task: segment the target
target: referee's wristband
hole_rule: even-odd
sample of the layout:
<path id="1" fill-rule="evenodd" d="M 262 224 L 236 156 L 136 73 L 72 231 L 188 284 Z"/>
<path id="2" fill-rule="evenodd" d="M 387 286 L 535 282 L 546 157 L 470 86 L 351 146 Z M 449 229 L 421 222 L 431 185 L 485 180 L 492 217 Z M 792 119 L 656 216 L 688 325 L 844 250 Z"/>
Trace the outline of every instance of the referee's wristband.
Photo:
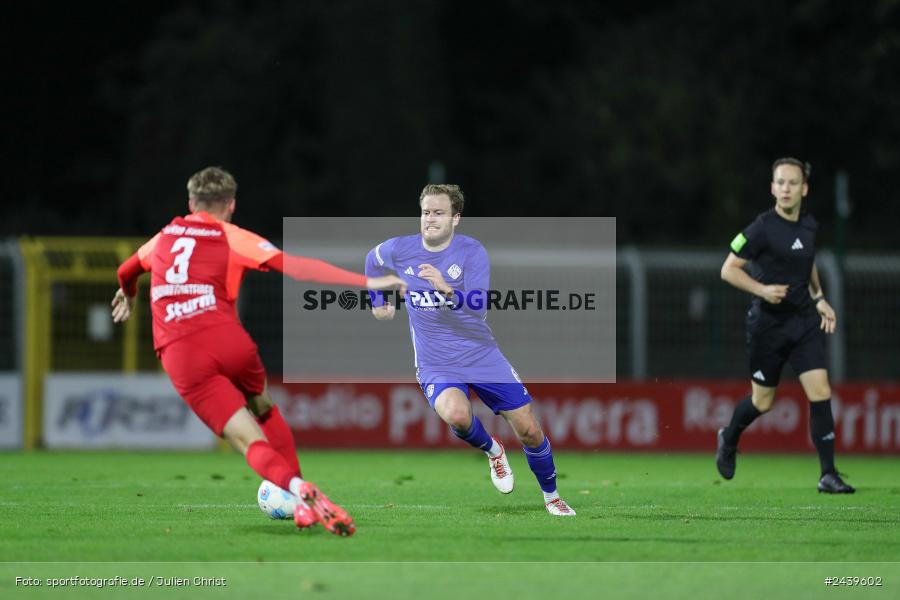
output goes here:
<path id="1" fill-rule="evenodd" d="M 824 294 L 820 294 L 812 298 L 813 303 L 816 304 L 820 301 L 823 300 L 824 300 Z"/>

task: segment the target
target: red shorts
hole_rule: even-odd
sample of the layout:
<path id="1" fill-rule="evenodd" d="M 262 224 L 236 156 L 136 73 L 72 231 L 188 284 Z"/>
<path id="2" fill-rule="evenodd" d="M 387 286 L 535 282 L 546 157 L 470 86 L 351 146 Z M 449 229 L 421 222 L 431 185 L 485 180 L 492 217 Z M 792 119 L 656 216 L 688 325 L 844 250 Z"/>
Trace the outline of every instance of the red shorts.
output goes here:
<path id="1" fill-rule="evenodd" d="M 221 436 L 226 423 L 237 411 L 246 406 L 246 396 L 264 392 L 266 376 L 256 345 L 242 326 L 226 324 L 194 333 L 179 339 L 161 349 L 160 359 L 176 390 L 194 412 L 212 431 Z"/>

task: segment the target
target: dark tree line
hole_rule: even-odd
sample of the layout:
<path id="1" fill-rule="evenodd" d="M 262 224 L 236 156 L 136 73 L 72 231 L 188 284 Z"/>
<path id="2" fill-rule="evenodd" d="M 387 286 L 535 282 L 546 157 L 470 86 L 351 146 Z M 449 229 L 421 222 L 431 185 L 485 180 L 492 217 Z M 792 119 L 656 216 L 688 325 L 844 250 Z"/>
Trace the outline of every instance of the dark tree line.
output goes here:
<path id="1" fill-rule="evenodd" d="M 593 2 L 352 2 L 330 2 L 265 2 L 213 1 L 164 4 L 155 9 L 118 5 L 133 16 L 115 29 L 102 7 L 75 11 L 57 20 L 73 47 L 22 46 L 8 59 L 13 72 L 27 75 L 15 89 L 16 117 L 7 111 L 18 151 L 4 183 L 4 231 L 148 234 L 184 206 L 184 182 L 193 171 L 212 163 L 232 169 L 240 183 L 238 222 L 277 236 L 284 215 L 391 215 L 412 213 L 418 192 L 437 165 L 468 192 L 468 215 L 616 215 L 622 243 L 720 244 L 770 203 L 767 188 L 771 160 L 792 153 L 814 164 L 811 208 L 824 224 L 826 243 L 833 220 L 833 180 L 838 168 L 849 172 L 853 205 L 849 246 L 893 247 L 900 206 L 894 198 L 900 172 L 900 11 L 893 0 L 860 3 L 820 0 L 726 3 L 701 1 L 609 8 Z"/>

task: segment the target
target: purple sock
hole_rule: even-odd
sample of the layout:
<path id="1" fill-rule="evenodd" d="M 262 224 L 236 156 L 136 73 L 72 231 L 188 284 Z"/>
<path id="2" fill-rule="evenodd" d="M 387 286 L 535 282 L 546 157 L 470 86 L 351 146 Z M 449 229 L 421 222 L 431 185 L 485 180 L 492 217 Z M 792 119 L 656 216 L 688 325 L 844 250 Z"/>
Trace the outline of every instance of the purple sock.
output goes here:
<path id="1" fill-rule="evenodd" d="M 543 442 L 536 448 L 523 447 L 524 452 L 529 466 L 533 472 L 541 488 L 545 492 L 550 493 L 555 491 L 557 487 L 556 482 L 557 477 L 550 444 L 549 439 L 545 436 Z"/>
<path id="2" fill-rule="evenodd" d="M 486 451 L 490 449 L 493 442 L 491 436 L 487 433 L 478 417 L 474 415 L 472 417 L 472 423 L 468 431 L 464 432 L 450 427 L 455 435 L 472 446 L 481 450 Z"/>

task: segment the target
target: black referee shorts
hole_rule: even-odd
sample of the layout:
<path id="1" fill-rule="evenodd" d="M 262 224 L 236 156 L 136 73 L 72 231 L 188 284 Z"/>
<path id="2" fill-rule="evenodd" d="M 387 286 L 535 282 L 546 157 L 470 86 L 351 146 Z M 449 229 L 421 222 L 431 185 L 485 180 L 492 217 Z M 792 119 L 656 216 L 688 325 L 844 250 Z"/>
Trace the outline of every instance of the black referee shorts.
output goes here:
<path id="1" fill-rule="evenodd" d="M 747 342 L 751 379 L 762 386 L 773 387 L 778 385 L 785 362 L 789 361 L 795 374 L 799 375 L 810 370 L 827 368 L 825 349 L 826 333 L 820 329 L 821 317 L 814 311 L 805 311 L 801 313 L 775 314 L 754 306 L 748 311 L 746 320 Z"/>

